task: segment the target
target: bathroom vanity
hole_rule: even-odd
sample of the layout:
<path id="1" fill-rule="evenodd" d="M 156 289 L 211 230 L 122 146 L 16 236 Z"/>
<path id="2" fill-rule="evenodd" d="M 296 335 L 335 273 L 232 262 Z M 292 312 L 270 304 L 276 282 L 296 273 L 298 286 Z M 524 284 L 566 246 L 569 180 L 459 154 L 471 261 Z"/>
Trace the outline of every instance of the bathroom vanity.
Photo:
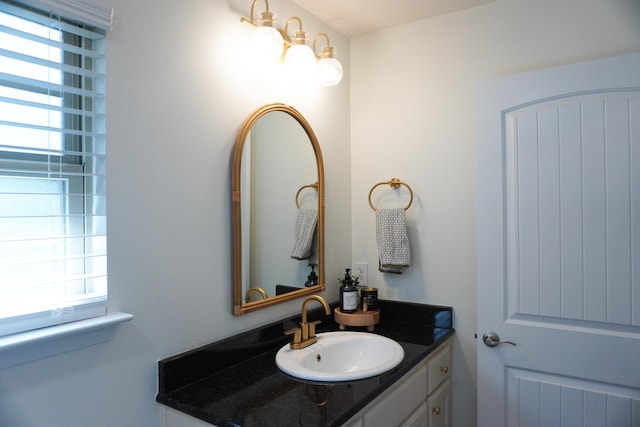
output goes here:
<path id="1" fill-rule="evenodd" d="M 283 334 L 301 321 L 298 315 L 159 361 L 159 392 L 156 400 L 172 409 L 167 409 L 167 426 L 200 426 L 213 425 L 221 427 L 282 426 L 342 426 L 357 427 L 424 426 L 433 427 L 450 425 L 450 383 L 451 367 L 449 338 L 453 335 L 452 308 L 437 306 L 380 300 L 381 320 L 373 332 L 394 339 L 404 348 L 404 360 L 396 368 L 377 376 L 356 381 L 334 382 L 315 382 L 300 380 L 286 375 L 277 368 L 275 358 L 277 351 L 291 339 Z M 317 309 L 308 312 L 309 320 L 322 320 L 317 332 L 337 331 L 339 327 L 330 316 L 325 316 L 323 311 Z"/>

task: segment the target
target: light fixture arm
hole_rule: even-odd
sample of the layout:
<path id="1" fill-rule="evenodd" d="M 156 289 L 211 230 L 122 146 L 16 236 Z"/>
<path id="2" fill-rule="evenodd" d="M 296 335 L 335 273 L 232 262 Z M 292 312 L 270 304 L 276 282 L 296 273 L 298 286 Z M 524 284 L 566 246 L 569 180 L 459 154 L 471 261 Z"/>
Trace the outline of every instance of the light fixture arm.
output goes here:
<path id="1" fill-rule="evenodd" d="M 313 51 L 317 58 L 321 58 L 325 57 L 332 58 L 335 56 L 335 49 L 330 45 L 330 41 L 329 36 L 325 33 L 319 33 L 314 37 L 313 42 Z M 322 52 L 319 56 L 317 53 L 316 42 L 323 37 L 326 39 L 326 42 L 322 49 Z"/>
<path id="2" fill-rule="evenodd" d="M 302 22 L 300 18 L 296 16 L 294 16 L 288 19 L 284 29 L 285 36 L 285 40 L 291 42 L 295 41 L 296 40 L 302 36 L 298 33 L 304 33 L 302 26 Z M 299 30 L 294 33 L 294 37 L 292 38 L 289 34 L 289 25 L 292 21 L 297 21 L 299 25 Z M 305 42 L 301 43 L 303 44 L 307 41 L 305 36 Z"/>
<path id="3" fill-rule="evenodd" d="M 241 22 L 249 25 L 255 28 L 257 25 L 254 21 L 254 11 L 256 3 L 261 0 L 253 0 L 250 10 L 250 20 L 245 19 L 247 18 L 241 17 Z M 269 13 L 269 5 L 268 0 L 264 0 L 265 6 L 266 7 L 265 11 Z"/>
<path id="4" fill-rule="evenodd" d="M 316 49 L 316 43 L 319 38 L 324 37 L 326 40 L 326 44 L 324 45 L 328 46 L 330 45 L 330 41 L 329 36 L 325 33 L 319 33 L 314 37 L 313 42 L 313 46 L 314 52 Z"/>

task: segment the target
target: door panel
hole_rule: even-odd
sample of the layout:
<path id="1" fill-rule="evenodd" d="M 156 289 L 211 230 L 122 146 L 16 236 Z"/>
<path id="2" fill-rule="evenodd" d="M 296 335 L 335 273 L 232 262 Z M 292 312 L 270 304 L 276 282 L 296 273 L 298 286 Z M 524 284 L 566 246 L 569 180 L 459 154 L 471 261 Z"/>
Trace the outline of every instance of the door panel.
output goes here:
<path id="1" fill-rule="evenodd" d="M 514 426 L 635 426 L 640 425 L 640 392 L 636 389 L 568 377 L 518 369 L 507 369 L 507 393 L 518 398 L 519 404 L 511 406 L 508 415 L 508 426 Z"/>
<path id="2" fill-rule="evenodd" d="M 633 228 L 631 215 L 634 199 L 640 199 L 640 164 L 635 165 L 630 155 L 632 148 L 640 149 L 640 142 L 629 138 L 632 121 L 640 123 L 640 115 L 634 116 L 640 101 L 640 92 L 614 92 L 556 99 L 505 113 L 505 171 L 507 236 L 505 249 L 509 255 L 507 266 L 507 287 L 510 315 L 521 314 L 629 325 L 640 317 L 640 308 L 631 304 L 633 267 L 631 259 L 632 238 L 638 239 L 638 233 Z M 582 135 L 588 136 L 583 144 Z"/>
<path id="3" fill-rule="evenodd" d="M 477 153 L 478 334 L 494 329 L 505 340 L 516 343 L 489 348 L 478 339 L 478 426 L 573 426 L 602 425 L 619 427 L 640 425 L 640 183 L 640 54 L 638 54 L 493 79 L 476 85 Z M 608 417 L 603 424 L 598 421 L 602 415 Z"/>

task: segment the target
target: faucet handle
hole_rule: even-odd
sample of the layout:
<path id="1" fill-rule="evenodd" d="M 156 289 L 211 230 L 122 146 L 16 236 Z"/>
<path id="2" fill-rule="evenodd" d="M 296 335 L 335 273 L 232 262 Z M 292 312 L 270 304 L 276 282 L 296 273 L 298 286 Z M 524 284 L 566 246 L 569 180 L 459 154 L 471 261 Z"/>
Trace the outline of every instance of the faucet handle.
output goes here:
<path id="1" fill-rule="evenodd" d="M 293 328 L 285 331 L 285 335 L 289 335 L 294 334 L 293 343 L 300 343 L 302 339 L 301 338 L 302 333 L 301 332 L 301 328 Z"/>
<path id="2" fill-rule="evenodd" d="M 309 322 L 308 325 L 309 330 L 308 331 L 308 337 L 310 338 L 315 337 L 315 326 L 321 323 L 320 319 L 315 321 Z"/>

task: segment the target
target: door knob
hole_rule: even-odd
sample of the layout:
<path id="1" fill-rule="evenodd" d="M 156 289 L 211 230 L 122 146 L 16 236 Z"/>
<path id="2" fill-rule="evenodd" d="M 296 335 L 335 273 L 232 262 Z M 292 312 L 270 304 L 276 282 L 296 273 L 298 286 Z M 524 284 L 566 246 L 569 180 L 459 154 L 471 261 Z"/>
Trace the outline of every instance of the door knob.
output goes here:
<path id="1" fill-rule="evenodd" d="M 483 343 L 489 347 L 495 347 L 500 344 L 509 344 L 515 346 L 517 345 L 513 342 L 509 341 L 501 341 L 499 336 L 496 332 L 492 331 L 489 331 L 483 334 Z"/>

